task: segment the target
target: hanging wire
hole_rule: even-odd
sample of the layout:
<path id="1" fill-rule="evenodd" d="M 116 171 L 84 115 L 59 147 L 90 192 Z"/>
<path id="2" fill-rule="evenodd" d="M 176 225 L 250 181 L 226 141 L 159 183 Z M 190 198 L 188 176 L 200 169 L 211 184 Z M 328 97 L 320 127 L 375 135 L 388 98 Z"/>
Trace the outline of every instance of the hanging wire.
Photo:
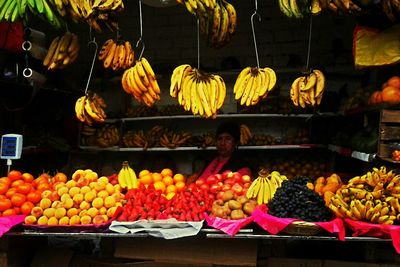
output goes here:
<path id="1" fill-rule="evenodd" d="M 200 69 L 200 34 L 199 23 L 199 19 L 197 19 L 197 68 Z"/>
<path id="2" fill-rule="evenodd" d="M 311 52 L 311 48 L 312 32 L 312 21 L 313 17 L 311 14 L 310 18 L 309 31 L 308 45 L 307 56 L 306 63 L 306 67 L 305 71 L 307 72 L 311 72 L 311 70 L 309 68 L 310 58 Z"/>
<path id="3" fill-rule="evenodd" d="M 258 68 L 260 67 L 259 62 L 259 58 L 257 45 L 255 32 L 254 23 L 254 17 L 257 16 L 258 16 L 258 20 L 261 21 L 261 16 L 258 12 L 258 5 L 257 0 L 255 0 L 255 10 L 251 17 L 251 25 L 252 29 L 253 39 L 255 50 L 257 66 Z"/>
<path id="4" fill-rule="evenodd" d="M 142 49 L 139 55 L 138 60 L 140 60 L 143 54 L 145 48 L 145 44 L 143 40 L 143 25 L 142 8 L 142 0 L 139 0 L 139 10 L 140 28 L 140 37 L 136 44 L 136 47 L 137 49 L 140 43 L 142 44 Z"/>
<path id="5" fill-rule="evenodd" d="M 88 93 L 88 90 L 92 74 L 94 66 L 95 61 L 97 57 L 98 45 L 94 37 L 92 40 L 88 42 L 88 46 L 93 45 L 95 46 L 95 50 L 89 74 L 85 90 L 85 95 L 89 94 Z M 91 36 L 91 31 L 90 34 Z"/>

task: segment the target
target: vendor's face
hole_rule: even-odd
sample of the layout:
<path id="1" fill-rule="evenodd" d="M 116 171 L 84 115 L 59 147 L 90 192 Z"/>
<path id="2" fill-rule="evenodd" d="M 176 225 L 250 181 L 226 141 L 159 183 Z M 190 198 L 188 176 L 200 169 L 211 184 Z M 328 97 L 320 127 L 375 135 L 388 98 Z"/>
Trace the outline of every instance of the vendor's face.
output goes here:
<path id="1" fill-rule="evenodd" d="M 219 156 L 226 157 L 230 157 L 234 151 L 236 146 L 236 143 L 234 139 L 230 134 L 226 133 L 220 133 L 222 134 L 218 135 L 216 142 L 216 147 L 218 151 Z"/>

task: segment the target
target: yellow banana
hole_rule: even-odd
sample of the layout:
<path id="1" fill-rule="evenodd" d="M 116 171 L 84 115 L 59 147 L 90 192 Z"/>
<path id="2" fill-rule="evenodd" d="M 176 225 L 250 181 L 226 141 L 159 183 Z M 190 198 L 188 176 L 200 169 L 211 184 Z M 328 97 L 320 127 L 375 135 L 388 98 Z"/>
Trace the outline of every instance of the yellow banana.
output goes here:
<path id="1" fill-rule="evenodd" d="M 150 77 L 151 79 L 156 80 L 156 76 L 151 66 L 147 60 L 146 58 L 142 57 L 141 60 L 141 62 L 145 71 Z"/>
<path id="2" fill-rule="evenodd" d="M 237 78 L 233 89 L 233 92 L 235 95 L 238 90 L 239 84 L 242 84 L 243 82 L 242 80 L 246 77 L 249 72 L 250 74 L 251 68 L 252 67 L 247 67 L 241 71 Z"/>
<path id="3" fill-rule="evenodd" d="M 267 67 L 265 68 L 264 69 L 268 75 L 269 82 L 268 85 L 268 91 L 271 91 L 275 86 L 277 79 L 275 71 L 272 69 Z"/>
<path id="4" fill-rule="evenodd" d="M 226 86 L 224 81 L 221 76 L 217 75 L 214 75 L 216 81 L 218 85 L 218 95 L 217 106 L 217 110 L 219 110 L 222 106 L 224 102 L 226 95 Z"/>

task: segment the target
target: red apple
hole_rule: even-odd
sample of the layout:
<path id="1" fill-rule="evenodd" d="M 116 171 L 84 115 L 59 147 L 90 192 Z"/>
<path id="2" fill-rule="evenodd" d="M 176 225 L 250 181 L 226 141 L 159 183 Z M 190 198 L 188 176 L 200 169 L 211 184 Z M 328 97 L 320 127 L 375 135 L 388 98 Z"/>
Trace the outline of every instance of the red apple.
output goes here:
<path id="1" fill-rule="evenodd" d="M 234 191 L 236 195 L 242 195 L 244 191 L 242 186 L 238 183 L 236 183 L 231 187 L 232 188 L 230 189 Z"/>
<path id="2" fill-rule="evenodd" d="M 224 192 L 231 189 L 231 185 L 229 184 L 224 184 L 221 189 L 223 192 Z"/>
<path id="3" fill-rule="evenodd" d="M 206 182 L 208 185 L 216 184 L 218 180 L 217 179 L 215 176 L 216 175 L 209 175 L 211 176 L 207 177 Z"/>
<path id="4" fill-rule="evenodd" d="M 212 184 L 211 186 L 210 184 L 209 192 L 213 194 L 214 194 L 218 193 L 221 189 L 221 187 L 217 184 Z"/>
<path id="5" fill-rule="evenodd" d="M 247 182 L 243 184 L 243 188 L 246 189 L 248 189 L 250 187 L 251 183 L 252 182 Z"/>
<path id="6" fill-rule="evenodd" d="M 229 178 L 224 180 L 224 184 L 231 185 L 231 186 L 235 184 L 236 182 L 233 178 Z"/>
<path id="7" fill-rule="evenodd" d="M 233 172 L 229 170 L 227 170 L 223 172 L 222 175 L 222 179 L 224 180 L 233 176 Z"/>
<path id="8" fill-rule="evenodd" d="M 215 178 L 216 177 L 218 181 L 222 181 L 222 179 L 223 179 L 221 174 L 215 174 Z"/>
<path id="9" fill-rule="evenodd" d="M 216 199 L 221 199 L 221 201 L 224 194 L 224 191 L 219 191 L 216 196 Z"/>
<path id="10" fill-rule="evenodd" d="M 250 182 L 251 184 L 251 177 L 248 175 L 243 175 L 242 178 L 242 182 L 244 183 L 246 183 Z"/>
<path id="11" fill-rule="evenodd" d="M 242 181 L 242 175 L 238 172 L 233 172 L 232 177 L 235 181 L 236 182 L 241 183 Z"/>

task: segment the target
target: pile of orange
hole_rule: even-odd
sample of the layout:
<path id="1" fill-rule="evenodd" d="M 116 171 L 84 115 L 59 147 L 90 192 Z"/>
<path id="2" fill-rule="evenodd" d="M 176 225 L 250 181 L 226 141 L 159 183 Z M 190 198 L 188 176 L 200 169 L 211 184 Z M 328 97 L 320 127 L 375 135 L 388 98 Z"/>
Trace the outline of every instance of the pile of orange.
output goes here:
<path id="1" fill-rule="evenodd" d="M 118 206 L 122 206 L 123 195 L 119 184 L 114 185 L 109 182 L 108 178 L 104 176 L 97 178 L 97 174 L 91 170 L 79 170 L 80 178 L 68 180 L 63 178 L 62 181 L 49 179 L 52 181 L 41 194 L 39 201 L 31 210 L 25 218 L 25 224 L 49 225 L 51 226 L 55 225 L 100 224 L 105 222 L 114 216 Z M 91 178 L 85 180 L 86 175 Z M 46 183 L 44 178 L 41 183 Z"/>
<path id="2" fill-rule="evenodd" d="M 40 187 L 44 188 L 44 186 L 40 186 L 40 181 L 37 181 L 32 174 L 28 173 L 22 173 L 16 170 L 11 170 L 6 177 L 0 177 L 0 216 L 6 216 L 24 214 L 26 215 L 30 213 L 32 209 L 41 199 L 41 191 Z"/>
<path id="3" fill-rule="evenodd" d="M 153 184 L 154 188 L 162 192 L 169 199 L 173 197 L 176 193 L 182 191 L 185 187 L 185 177 L 183 174 L 179 173 L 174 174 L 172 170 L 168 168 L 164 168 L 159 172 L 151 172 L 148 170 L 144 170 L 140 171 L 139 176 L 139 181 L 141 184 L 148 185 Z"/>

